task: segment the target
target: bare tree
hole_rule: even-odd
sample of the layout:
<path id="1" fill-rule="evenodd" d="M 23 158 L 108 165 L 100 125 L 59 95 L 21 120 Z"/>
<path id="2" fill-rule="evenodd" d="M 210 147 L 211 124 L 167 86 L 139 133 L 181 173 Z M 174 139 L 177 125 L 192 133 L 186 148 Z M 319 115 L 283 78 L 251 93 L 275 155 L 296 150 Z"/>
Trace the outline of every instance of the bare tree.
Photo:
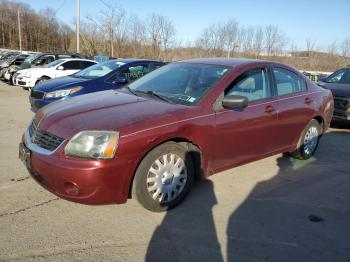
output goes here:
<path id="1" fill-rule="evenodd" d="M 231 56 L 231 52 L 234 53 L 239 46 L 238 41 L 239 24 L 235 20 L 231 20 L 224 24 L 223 23 L 221 30 L 220 30 L 222 35 L 223 36 L 219 37 L 224 39 L 224 49 L 227 50 L 227 57 L 229 57 Z"/>
<path id="2" fill-rule="evenodd" d="M 146 27 L 143 22 L 137 16 L 133 15 L 129 18 L 129 33 L 130 39 L 129 39 L 132 50 L 132 56 L 135 57 L 143 57 L 146 55 L 143 51 L 143 47 L 146 43 Z"/>
<path id="3" fill-rule="evenodd" d="M 283 50 L 284 47 L 286 42 L 286 38 L 284 34 L 278 27 L 274 25 L 270 25 L 265 27 L 265 45 L 267 56 L 275 55 L 279 53 Z"/>
<path id="4" fill-rule="evenodd" d="M 350 57 L 350 37 L 349 37 L 345 39 L 344 39 L 340 45 L 340 54 L 344 57 Z"/>
<path id="5" fill-rule="evenodd" d="M 257 27 L 255 30 L 254 38 L 253 43 L 253 53 L 257 59 L 259 57 L 262 53 L 264 42 L 264 31 L 262 27 Z"/>
<path id="6" fill-rule="evenodd" d="M 312 51 L 313 53 L 316 49 L 316 40 L 310 38 L 306 38 L 305 43 L 306 41 L 306 51 L 308 52 L 308 56 L 311 57 L 312 55 Z"/>
<path id="7" fill-rule="evenodd" d="M 152 51 L 152 56 L 158 58 L 161 56 L 161 50 L 166 55 L 169 47 L 173 43 L 176 34 L 176 30 L 172 22 L 166 17 L 161 15 L 154 14 L 149 18 L 147 29 L 151 43 Z"/>

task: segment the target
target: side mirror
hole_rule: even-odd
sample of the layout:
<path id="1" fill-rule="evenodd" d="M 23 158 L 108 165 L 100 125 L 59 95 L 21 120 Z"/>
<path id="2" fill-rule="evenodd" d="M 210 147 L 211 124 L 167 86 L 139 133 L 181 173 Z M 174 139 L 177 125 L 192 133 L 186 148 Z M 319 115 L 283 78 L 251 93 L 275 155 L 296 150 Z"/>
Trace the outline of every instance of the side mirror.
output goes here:
<path id="1" fill-rule="evenodd" d="M 61 66 L 59 66 L 58 65 L 57 70 L 64 70 L 64 68 L 61 64 Z"/>
<path id="2" fill-rule="evenodd" d="M 113 83 L 122 84 L 126 84 L 128 81 L 126 77 L 124 76 L 117 76 L 115 80 L 114 79 Z"/>
<path id="3" fill-rule="evenodd" d="M 222 106 L 226 109 L 242 109 L 248 106 L 248 98 L 243 96 L 235 95 L 230 95 L 232 96 L 227 96 L 223 98 L 222 102 Z"/>

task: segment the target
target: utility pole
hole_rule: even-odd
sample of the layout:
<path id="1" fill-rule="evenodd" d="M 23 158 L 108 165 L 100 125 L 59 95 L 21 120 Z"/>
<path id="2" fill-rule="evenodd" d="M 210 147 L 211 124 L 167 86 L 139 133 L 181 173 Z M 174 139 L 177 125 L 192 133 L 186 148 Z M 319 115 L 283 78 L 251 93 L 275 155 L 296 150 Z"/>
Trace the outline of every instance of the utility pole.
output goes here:
<path id="1" fill-rule="evenodd" d="M 77 12 L 76 29 L 76 38 L 77 38 L 76 42 L 77 46 L 76 45 L 77 53 L 79 53 L 80 49 L 79 51 L 80 42 L 79 44 L 80 36 L 79 38 L 80 32 L 80 0 L 77 0 Z"/>
<path id="2" fill-rule="evenodd" d="M 21 52 L 22 50 L 22 46 L 21 31 L 20 17 L 20 13 L 18 8 L 17 14 L 18 18 L 18 30 L 19 44 L 19 48 Z"/>

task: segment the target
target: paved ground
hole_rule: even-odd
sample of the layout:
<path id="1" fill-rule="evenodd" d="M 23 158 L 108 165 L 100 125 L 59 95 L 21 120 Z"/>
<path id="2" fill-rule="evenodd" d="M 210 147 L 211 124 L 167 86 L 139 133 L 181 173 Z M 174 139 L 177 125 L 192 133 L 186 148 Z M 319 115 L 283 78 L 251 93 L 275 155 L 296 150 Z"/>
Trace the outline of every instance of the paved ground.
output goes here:
<path id="1" fill-rule="evenodd" d="M 316 156 L 305 162 L 278 156 L 269 158 L 218 174 L 205 181 L 198 182 L 184 203 L 176 209 L 164 214 L 151 213 L 143 209 L 133 200 L 124 205 L 88 206 L 71 203 L 57 198 L 44 190 L 31 179 L 17 156 L 17 148 L 22 133 L 32 117 L 27 99 L 28 92 L 0 83 L 0 90 L 0 261 L 16 260 L 23 261 L 69 261 L 73 260 L 90 261 L 280 261 L 350 261 L 350 128 L 331 129 L 323 138 Z"/>

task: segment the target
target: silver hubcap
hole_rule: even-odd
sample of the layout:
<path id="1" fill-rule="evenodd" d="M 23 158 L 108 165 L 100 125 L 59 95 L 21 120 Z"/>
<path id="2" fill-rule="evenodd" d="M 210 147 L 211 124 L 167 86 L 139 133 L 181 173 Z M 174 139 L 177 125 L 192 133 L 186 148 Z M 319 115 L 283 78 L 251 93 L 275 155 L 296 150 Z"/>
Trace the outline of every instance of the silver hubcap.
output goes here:
<path id="1" fill-rule="evenodd" d="M 304 152 L 308 155 L 312 154 L 316 148 L 318 139 L 318 129 L 315 127 L 313 126 L 309 128 L 305 136 L 304 141 Z"/>
<path id="2" fill-rule="evenodd" d="M 149 170 L 147 176 L 147 189 L 151 197 L 155 200 L 161 203 L 165 203 L 171 201 L 177 197 L 183 190 L 187 180 L 187 169 L 183 159 L 176 155 L 171 153 L 163 155 L 154 161 Z"/>

